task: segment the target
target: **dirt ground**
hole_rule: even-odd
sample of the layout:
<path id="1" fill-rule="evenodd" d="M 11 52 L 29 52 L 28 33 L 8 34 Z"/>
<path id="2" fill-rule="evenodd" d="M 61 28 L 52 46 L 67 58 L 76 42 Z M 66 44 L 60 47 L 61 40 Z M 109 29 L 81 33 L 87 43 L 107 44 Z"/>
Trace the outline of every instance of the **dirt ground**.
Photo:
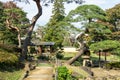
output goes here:
<path id="1" fill-rule="evenodd" d="M 23 80 L 53 80 L 53 68 L 52 67 L 48 67 L 44 66 L 42 67 L 36 67 L 36 69 L 30 72 L 29 76 Z"/>
<path id="2" fill-rule="evenodd" d="M 107 80 L 116 80 L 120 80 L 120 70 L 107 70 L 100 68 L 91 68 L 91 72 L 92 70 L 94 74 L 94 77 L 107 78 Z M 112 79 L 110 79 L 110 78 L 111 78 Z M 96 80 L 97 80 L 97 79 L 96 78 Z"/>

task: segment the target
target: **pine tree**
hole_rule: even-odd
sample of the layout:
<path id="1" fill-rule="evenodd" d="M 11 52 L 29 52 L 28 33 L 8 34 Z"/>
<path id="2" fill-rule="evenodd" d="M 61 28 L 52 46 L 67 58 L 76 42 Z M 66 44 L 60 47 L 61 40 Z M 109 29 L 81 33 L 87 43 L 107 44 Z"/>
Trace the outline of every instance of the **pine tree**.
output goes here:
<path id="1" fill-rule="evenodd" d="M 64 33 L 63 28 L 63 27 L 58 24 L 62 21 L 63 21 L 63 20 L 65 16 L 64 17 L 65 14 L 64 9 L 64 5 L 63 0 L 55 0 L 53 7 L 54 5 L 54 7 L 52 11 L 53 15 L 52 15 L 49 23 L 47 25 L 46 30 L 45 34 L 46 33 L 44 37 L 44 40 L 47 41 L 51 41 L 55 42 L 55 48 L 60 47 L 62 47 L 62 43 L 64 38 L 63 33 Z"/>

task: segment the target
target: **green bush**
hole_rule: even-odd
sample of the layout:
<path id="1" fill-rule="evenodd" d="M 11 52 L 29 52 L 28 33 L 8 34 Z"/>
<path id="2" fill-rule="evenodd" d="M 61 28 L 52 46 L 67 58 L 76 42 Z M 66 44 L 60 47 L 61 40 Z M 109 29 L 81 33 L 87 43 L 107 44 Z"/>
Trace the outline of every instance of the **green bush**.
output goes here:
<path id="1" fill-rule="evenodd" d="M 64 57 L 62 53 L 57 53 L 56 56 L 58 59 L 62 59 Z"/>
<path id="2" fill-rule="evenodd" d="M 120 70 L 120 62 L 109 62 L 111 63 L 107 63 L 106 66 L 107 69 L 115 69 L 119 68 Z"/>
<path id="3" fill-rule="evenodd" d="M 105 65 L 107 69 L 112 69 L 112 67 L 110 63 L 108 63 Z"/>
<path id="4" fill-rule="evenodd" d="M 41 60 L 50 60 L 49 56 L 42 55 L 40 56 L 36 57 Z"/>
<path id="5" fill-rule="evenodd" d="M 63 53 L 62 55 L 63 51 L 57 51 L 56 54 L 56 58 L 61 59 L 64 57 Z"/>
<path id="6" fill-rule="evenodd" d="M 14 45 L 8 44 L 10 45 L 6 44 L 0 44 L 0 50 L 2 50 L 10 52 L 15 52 L 15 51 L 17 47 L 18 46 Z"/>
<path id="7" fill-rule="evenodd" d="M 113 62 L 112 64 L 111 62 L 111 66 L 114 68 L 120 68 L 120 62 Z"/>
<path id="8" fill-rule="evenodd" d="M 79 61 L 75 61 L 72 65 L 77 66 L 81 66 L 82 65 Z"/>
<path id="9" fill-rule="evenodd" d="M 73 63 L 72 64 L 72 65 L 77 66 L 82 66 L 83 59 L 80 57 Z"/>
<path id="10" fill-rule="evenodd" d="M 58 80 L 78 80 L 76 78 L 72 77 L 70 72 L 65 66 L 62 66 L 58 67 L 57 71 L 58 69 Z"/>
<path id="11" fill-rule="evenodd" d="M 18 57 L 15 55 L 11 53 L 9 53 L 5 51 L 0 50 L 0 69 L 6 69 L 4 68 L 12 67 L 16 65 L 18 61 Z"/>

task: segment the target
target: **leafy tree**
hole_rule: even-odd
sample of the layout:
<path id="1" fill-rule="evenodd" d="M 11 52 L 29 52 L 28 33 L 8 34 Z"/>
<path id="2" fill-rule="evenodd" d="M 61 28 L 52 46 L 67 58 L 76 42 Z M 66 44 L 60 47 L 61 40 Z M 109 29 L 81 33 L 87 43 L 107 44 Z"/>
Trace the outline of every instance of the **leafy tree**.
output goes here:
<path id="1" fill-rule="evenodd" d="M 100 20 L 104 20 L 105 19 L 105 15 L 106 15 L 104 11 L 102 9 L 95 5 L 81 5 L 83 6 L 78 6 L 76 9 L 71 11 L 68 15 L 68 20 L 72 21 L 73 22 L 80 22 L 81 20 L 82 24 L 93 22 L 94 22 L 99 19 Z M 82 22 L 83 21 L 85 22 Z"/>
<path id="2" fill-rule="evenodd" d="M 3 22 L 4 22 L 2 17 L 3 15 L 3 4 L 4 3 L 0 2 L 0 42 L 3 42 L 2 35 L 3 37 L 3 33 L 2 33 L 4 30 L 3 26 Z"/>
<path id="3" fill-rule="evenodd" d="M 113 26 L 114 24 L 114 29 L 112 30 L 117 31 L 119 30 L 119 26 L 120 22 L 119 23 L 120 17 L 120 4 L 115 5 L 113 8 L 111 8 L 106 10 L 108 20 Z"/>
<path id="4" fill-rule="evenodd" d="M 6 28 L 4 22 L 5 24 L 5 16 L 4 9 L 5 11 L 4 6 L 4 5 L 5 4 L 1 3 L 1 9 L 0 7 L 1 11 L 0 9 L 1 13 L 0 23 L 1 21 L 0 26 L 0 34 L 1 38 L 0 36 L 1 42 L 2 44 L 6 43 L 9 44 L 7 43 L 12 44 L 16 44 L 17 41 L 16 40 L 15 35 L 17 34 L 13 34 Z"/>
<path id="5" fill-rule="evenodd" d="M 111 33 L 111 32 L 108 27 L 108 25 L 101 23 L 105 21 L 106 21 L 106 15 L 104 11 L 102 9 L 95 5 L 83 5 L 76 8 L 76 9 L 71 11 L 67 17 L 67 19 L 65 20 L 72 22 L 82 22 L 80 23 L 84 26 L 83 27 L 81 27 L 85 29 L 85 33 L 89 33 L 92 38 L 93 41 L 98 41 L 106 39 L 106 35 L 104 34 L 108 34 Z"/>
<path id="6" fill-rule="evenodd" d="M 90 27 L 89 29 L 90 33 L 89 33 L 92 38 L 92 41 L 97 42 L 104 40 L 110 39 L 111 31 L 109 28 L 110 25 L 107 25 L 106 22 L 101 21 L 97 21 L 97 22 L 94 23 L 94 22 L 89 25 L 92 26 L 92 28 Z M 93 26 L 93 25 L 94 25 L 95 26 Z"/>
<path id="7" fill-rule="evenodd" d="M 108 51 L 106 52 L 111 52 L 113 54 L 120 55 L 119 51 L 120 53 L 120 47 L 119 49 L 120 45 L 120 42 L 119 41 L 111 40 L 104 40 L 106 41 L 101 41 L 90 45 L 90 49 L 93 51 L 98 52 L 99 50 Z"/>
<path id="8" fill-rule="evenodd" d="M 57 68 L 58 74 L 58 80 L 77 80 L 74 78 L 72 78 L 71 74 L 68 69 L 64 66 L 61 66 Z"/>
<path id="9" fill-rule="evenodd" d="M 64 38 L 64 33 L 63 35 L 64 32 L 62 31 L 64 31 L 62 26 L 59 25 L 59 22 L 63 20 L 65 16 L 63 15 L 65 15 L 64 11 L 64 7 L 63 0 L 55 0 L 53 7 L 54 6 L 52 13 L 53 11 L 53 16 L 52 14 L 49 24 L 48 22 L 48 27 L 47 25 L 45 32 L 46 30 L 45 34 L 46 33 L 44 36 L 44 40 L 47 41 L 51 41 L 55 42 L 55 48 L 58 47 L 62 47 L 62 43 Z"/>
<path id="10" fill-rule="evenodd" d="M 84 31 L 83 35 L 85 33 L 89 34 L 90 37 L 87 37 L 84 36 L 79 38 L 83 38 L 85 37 L 85 41 L 86 40 L 88 40 L 86 44 L 87 46 L 86 46 L 83 44 L 80 46 L 81 48 L 78 54 L 74 57 L 67 61 L 67 64 L 71 64 L 72 63 L 83 54 L 86 50 L 85 48 L 84 50 L 85 46 L 87 48 L 88 45 L 87 44 L 90 43 L 91 44 L 89 40 L 93 41 L 97 41 L 95 42 L 106 39 L 106 35 L 104 34 L 108 34 L 112 32 L 109 30 L 108 26 L 102 23 L 102 21 L 106 21 L 106 15 L 105 13 L 102 9 L 95 5 L 81 5 L 83 6 L 78 6 L 76 9 L 71 11 L 68 15 L 66 19 L 67 21 L 74 22 L 81 22 L 81 23 L 83 26 L 84 30 L 83 33 Z M 84 42 L 84 39 L 83 40 Z"/>
<path id="11" fill-rule="evenodd" d="M 38 0 L 32 0 L 35 2 L 38 9 L 38 13 L 32 18 L 31 25 L 29 26 L 29 30 L 27 32 L 26 36 L 27 36 L 24 41 L 23 45 L 22 54 L 22 58 L 25 59 L 26 57 L 27 51 L 27 47 L 29 44 L 31 40 L 31 36 L 36 22 L 38 19 L 42 14 L 42 8 L 40 3 L 43 1 L 44 2 L 45 2 L 46 6 L 48 1 L 49 2 L 53 3 L 55 1 L 53 0 L 42 0 L 42 1 Z M 65 0 L 63 1 L 68 3 L 69 1 L 69 3 L 74 2 L 78 3 L 79 4 L 83 3 L 83 0 L 76 0 L 72 1 L 68 0 Z M 30 2 L 28 0 L 24 0 L 27 4 L 28 3 Z M 16 1 L 20 1 L 20 2 L 23 0 L 16 0 Z M 15 0 L 14 0 L 14 1 L 15 1 Z"/>
<path id="12" fill-rule="evenodd" d="M 45 40 L 49 41 L 53 41 L 56 42 L 56 46 L 62 47 L 66 42 L 64 44 L 65 39 L 66 40 L 70 41 L 68 44 L 73 44 L 73 42 L 71 42 L 70 35 L 75 31 L 78 31 L 76 32 L 81 31 L 77 28 L 76 28 L 68 22 L 65 21 L 65 17 L 66 19 L 64 11 L 64 6 L 63 1 L 65 0 L 58 0 L 54 2 L 54 7 L 52 13 L 53 11 L 53 15 L 51 16 L 52 18 L 51 17 L 49 24 L 48 22 L 48 27 L 46 28 L 46 32 L 47 32 L 45 36 Z M 66 38 L 67 37 L 69 38 Z M 47 40 L 48 39 L 50 40 Z"/>
<path id="13" fill-rule="evenodd" d="M 37 36 L 35 37 L 41 41 L 43 41 L 43 37 L 45 33 L 45 27 L 43 26 L 39 26 L 38 24 L 38 27 L 36 31 L 35 30 L 36 35 Z"/>
<path id="14" fill-rule="evenodd" d="M 0 15 L 1 13 L 0 18 L 2 18 L 3 14 L 3 4 L 4 3 L 0 2 Z M 2 30 L 2 29 L 3 23 L 2 25 L 3 21 L 4 20 L 0 19 L 0 30 Z"/>
<path id="15" fill-rule="evenodd" d="M 120 39 L 119 34 L 120 36 L 120 4 L 115 5 L 113 8 L 111 8 L 106 10 L 108 20 L 109 24 L 112 24 L 113 26 L 114 27 L 109 27 L 112 31 L 112 36 L 111 34 L 112 39 L 117 40 L 119 40 Z"/>
<path id="16" fill-rule="evenodd" d="M 19 44 L 18 48 L 19 47 L 21 47 L 21 36 L 22 28 L 25 28 L 26 25 L 22 23 L 26 23 L 24 22 L 28 23 L 29 20 L 26 18 L 26 13 L 21 10 L 21 9 L 16 6 L 16 4 L 10 1 L 11 2 L 8 2 L 4 3 L 3 8 L 4 6 L 4 16 L 3 17 L 5 21 L 4 22 L 4 23 L 6 27 L 3 28 L 6 28 L 6 31 L 4 31 L 4 35 L 7 35 L 5 36 L 4 39 L 5 37 L 9 39 L 6 40 L 10 40 L 9 41 L 14 43 L 12 44 Z M 6 34 L 10 34 L 12 35 L 8 35 Z M 18 38 L 18 43 L 17 41 Z"/>

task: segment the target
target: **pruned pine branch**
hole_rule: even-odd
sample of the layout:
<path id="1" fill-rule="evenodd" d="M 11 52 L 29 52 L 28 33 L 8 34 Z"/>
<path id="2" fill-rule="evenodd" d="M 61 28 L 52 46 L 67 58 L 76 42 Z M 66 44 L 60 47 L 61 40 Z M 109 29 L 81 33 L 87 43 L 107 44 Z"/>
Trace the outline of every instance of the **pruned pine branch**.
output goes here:
<path id="1" fill-rule="evenodd" d="M 8 28 L 9 29 L 13 31 L 17 31 L 18 35 L 17 36 L 19 45 L 18 46 L 20 49 L 21 47 L 21 38 L 20 29 L 19 28 L 14 26 L 10 23 L 9 19 L 6 19 L 6 25 Z"/>
<path id="2" fill-rule="evenodd" d="M 20 31 L 18 27 L 13 26 L 10 22 L 8 18 L 6 21 L 6 25 L 8 28 L 8 29 L 19 32 Z"/>

